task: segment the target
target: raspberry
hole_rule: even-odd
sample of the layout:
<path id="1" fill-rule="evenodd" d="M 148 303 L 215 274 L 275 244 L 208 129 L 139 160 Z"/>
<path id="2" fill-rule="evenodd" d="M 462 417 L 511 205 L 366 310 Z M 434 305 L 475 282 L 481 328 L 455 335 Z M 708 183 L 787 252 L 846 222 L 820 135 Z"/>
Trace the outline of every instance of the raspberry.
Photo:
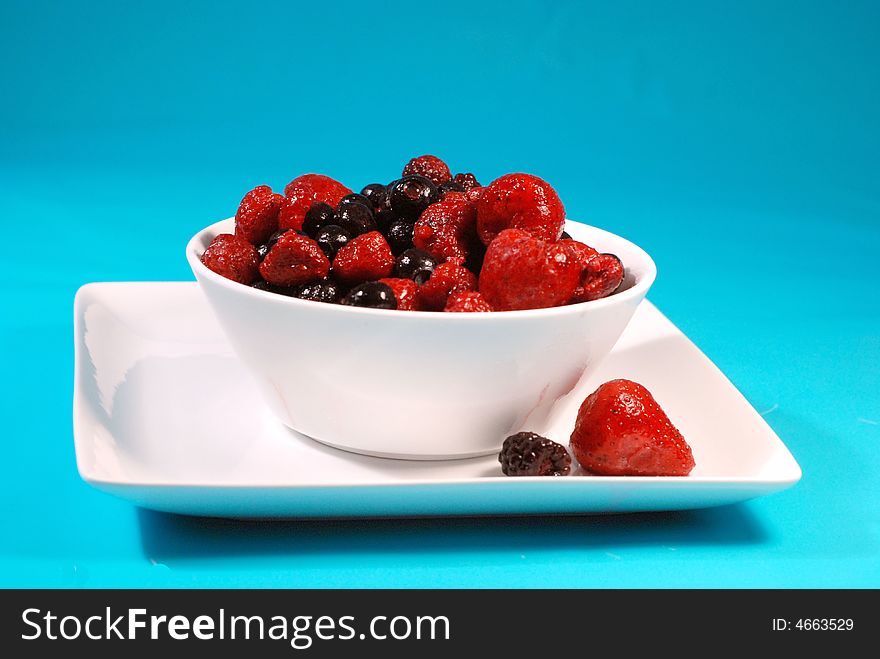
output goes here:
<path id="1" fill-rule="evenodd" d="M 376 230 L 353 238 L 345 245 L 339 249 L 333 261 L 333 272 L 336 279 L 345 284 L 352 285 L 389 277 L 394 267 L 395 259 L 385 238 Z"/>
<path id="2" fill-rule="evenodd" d="M 458 173 L 453 177 L 453 181 L 459 184 L 467 191 L 476 188 L 481 187 L 473 173 Z"/>
<path id="3" fill-rule="evenodd" d="M 282 203 L 278 218 L 279 228 L 301 230 L 306 213 L 315 202 L 323 202 L 335 208 L 343 197 L 353 192 L 349 188 L 329 177 L 318 174 L 306 174 L 293 179 L 285 188 L 284 194 L 287 200 Z"/>
<path id="4" fill-rule="evenodd" d="M 467 197 L 470 202 L 475 204 L 482 196 L 486 189 L 486 187 L 477 187 L 466 191 Z"/>
<path id="5" fill-rule="evenodd" d="M 378 282 L 385 284 L 391 288 L 397 303 L 396 309 L 406 311 L 418 311 L 422 309 L 418 295 L 419 287 L 412 279 L 392 278 L 383 278 Z"/>
<path id="6" fill-rule="evenodd" d="M 266 242 L 269 238 L 278 228 L 278 215 L 284 196 L 274 193 L 269 186 L 262 185 L 256 187 L 244 196 L 236 213 L 235 220 L 235 234 L 243 237 L 255 246 Z"/>
<path id="7" fill-rule="evenodd" d="M 470 244 L 476 235 L 476 211 L 473 205 L 468 201 L 465 193 L 451 192 L 441 201 L 430 205 L 421 215 L 415 226 L 413 234 L 413 243 L 415 247 L 428 252 L 442 261 L 448 260 L 463 263 L 468 256 Z"/>
<path id="8" fill-rule="evenodd" d="M 624 276 L 624 268 L 619 258 L 612 254 L 600 254 L 593 248 L 572 239 L 559 240 L 559 244 L 566 246 L 573 257 L 579 264 L 581 268 L 581 280 L 572 298 L 571 303 L 578 303 L 606 297 L 614 292 L 620 285 Z"/>
<path id="9" fill-rule="evenodd" d="M 543 308 L 564 305 L 571 299 L 580 280 L 581 268 L 566 246 L 558 243 L 540 240 L 524 230 L 509 229 L 500 233 L 487 249 L 480 277 L 480 291 L 495 310 L 499 311 Z"/>
<path id="10" fill-rule="evenodd" d="M 527 174 L 516 173 L 503 176 L 492 182 L 482 193 L 476 204 L 477 210 L 477 230 L 482 241 L 487 245 L 502 231 L 509 228 L 522 229 L 528 231 L 538 238 L 549 241 L 556 241 L 562 233 L 565 217 L 564 207 L 555 190 L 547 183 L 538 177 Z"/>
<path id="11" fill-rule="evenodd" d="M 268 252 L 259 267 L 260 274 L 268 282 L 277 286 L 289 287 L 323 279 L 329 274 L 330 263 L 320 246 L 313 240 L 294 231 L 286 231 Z"/>
<path id="12" fill-rule="evenodd" d="M 440 159 L 432 155 L 425 155 L 411 159 L 403 169 L 402 176 L 415 175 L 419 175 L 429 179 L 436 185 L 440 185 L 452 179 L 452 177 L 449 167 Z"/>
<path id="13" fill-rule="evenodd" d="M 419 296 L 422 304 L 426 309 L 439 311 L 444 309 L 449 295 L 454 292 L 465 291 L 474 291 L 477 287 L 477 278 L 463 266 L 456 263 L 447 262 L 441 264 L 436 267 L 428 280 L 420 287 Z"/>
<path id="14" fill-rule="evenodd" d="M 456 291 L 449 295 L 444 311 L 449 312 L 491 312 L 493 309 L 478 291 Z"/>
<path id="15" fill-rule="evenodd" d="M 212 271 L 228 279 L 244 284 L 251 284 L 259 278 L 259 258 L 256 248 L 240 235 L 224 234 L 216 236 L 201 257 L 201 262 Z"/>
<path id="16" fill-rule="evenodd" d="M 648 390 L 640 384 L 622 379 L 605 383 L 583 401 L 578 412 L 575 428 L 571 435 L 570 444 L 576 458 L 583 467 L 593 473 L 603 475 L 667 476 L 687 476 L 695 465 L 691 449 Z"/>
<path id="17" fill-rule="evenodd" d="M 571 457 L 564 446 L 534 433 L 528 432 L 520 432 L 505 439 L 502 449 L 498 457 L 503 473 L 508 476 L 564 476 L 570 472 L 571 464 Z"/>

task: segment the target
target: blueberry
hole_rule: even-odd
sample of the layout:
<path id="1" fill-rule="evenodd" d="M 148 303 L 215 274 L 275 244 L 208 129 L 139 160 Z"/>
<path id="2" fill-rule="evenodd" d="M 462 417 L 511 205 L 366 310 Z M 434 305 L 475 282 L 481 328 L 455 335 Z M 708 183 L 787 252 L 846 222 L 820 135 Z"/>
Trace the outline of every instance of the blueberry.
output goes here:
<path id="1" fill-rule="evenodd" d="M 332 261 L 338 250 L 346 244 L 350 239 L 350 235 L 341 227 L 337 225 L 328 225 L 319 229 L 315 237 L 316 241 L 328 258 Z"/>
<path id="2" fill-rule="evenodd" d="M 356 193 L 352 193 L 345 196 L 341 199 L 336 209 L 339 210 L 350 204 L 360 204 L 372 211 L 373 209 L 373 205 L 370 199 L 364 195 Z"/>
<path id="3" fill-rule="evenodd" d="M 439 200 L 440 196 L 435 184 L 427 178 L 417 175 L 409 175 L 398 180 L 389 186 L 387 204 L 398 219 L 404 219 L 414 223 L 427 206 Z"/>
<path id="4" fill-rule="evenodd" d="M 273 286 L 267 282 L 262 279 L 252 284 L 251 283 L 251 287 L 259 290 L 268 291 L 272 291 Z"/>
<path id="5" fill-rule="evenodd" d="M 293 295 L 299 299 L 329 303 L 334 303 L 338 301 L 341 291 L 339 284 L 329 279 L 319 281 L 300 285 L 294 289 Z"/>
<path id="6" fill-rule="evenodd" d="M 387 284 L 376 282 L 366 282 L 355 287 L 342 299 L 342 304 L 350 306 L 375 308 L 382 309 L 397 309 L 397 304 L 396 299 L 392 290 Z"/>
<path id="7" fill-rule="evenodd" d="M 362 189 L 360 194 L 368 199 L 371 203 L 374 211 L 378 211 L 381 207 L 386 193 L 386 186 L 379 183 L 374 183 L 366 186 Z"/>
<path id="8" fill-rule="evenodd" d="M 310 237 L 314 238 L 321 227 L 336 223 L 336 215 L 334 209 L 328 204 L 321 202 L 317 202 L 310 207 L 305 216 L 302 227 L 306 234 Z"/>
<path id="9" fill-rule="evenodd" d="M 352 203 L 342 206 L 337 214 L 335 223 L 348 233 L 352 238 L 365 233 L 376 230 L 377 226 L 373 213 L 370 209 L 359 203 Z"/>
<path id="10" fill-rule="evenodd" d="M 261 261 L 271 249 L 275 245 L 282 235 L 291 230 L 292 229 L 279 229 L 273 233 L 267 241 L 256 248 Z"/>
<path id="11" fill-rule="evenodd" d="M 420 285 L 425 283 L 430 277 L 433 271 L 439 264 L 439 260 L 426 251 L 421 250 L 414 248 L 406 250 L 397 258 L 394 269 L 394 277 L 411 279 Z"/>
<path id="12" fill-rule="evenodd" d="M 466 192 L 464 186 L 457 182 L 452 180 L 446 182 L 441 184 L 438 188 L 438 192 L 441 197 L 450 192 Z"/>
<path id="13" fill-rule="evenodd" d="M 413 239 L 414 225 L 405 221 L 397 220 L 392 223 L 388 228 L 385 234 L 388 242 L 394 254 L 399 254 L 405 250 L 413 247 Z"/>

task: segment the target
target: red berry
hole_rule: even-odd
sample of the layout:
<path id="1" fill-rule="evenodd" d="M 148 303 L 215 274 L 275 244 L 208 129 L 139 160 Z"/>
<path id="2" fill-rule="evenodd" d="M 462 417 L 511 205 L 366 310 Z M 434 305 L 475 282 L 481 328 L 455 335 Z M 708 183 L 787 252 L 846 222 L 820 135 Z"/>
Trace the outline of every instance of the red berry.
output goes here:
<path id="1" fill-rule="evenodd" d="M 473 173 L 458 173 L 453 177 L 453 181 L 460 184 L 467 191 L 471 190 L 475 188 L 481 187 Z"/>
<path id="2" fill-rule="evenodd" d="M 273 247 L 267 253 L 259 267 L 260 274 L 268 282 L 275 285 L 289 287 L 324 279 L 329 273 L 330 263 L 320 246 L 313 240 L 294 231 L 288 231 L 280 237 Z"/>
<path id="3" fill-rule="evenodd" d="M 492 307 L 498 311 L 543 308 L 563 305 L 569 302 L 580 280 L 581 267 L 571 255 L 567 247 L 559 243 L 540 240 L 524 230 L 509 229 L 500 233 L 487 249 L 480 276 L 480 291 Z"/>
<path id="4" fill-rule="evenodd" d="M 420 288 L 419 295 L 422 304 L 426 309 L 439 311 L 444 309 L 451 293 L 463 291 L 474 291 L 477 287 L 477 280 L 474 274 L 462 265 L 451 262 L 446 262 L 439 265 L 435 268 L 430 277 Z"/>
<path id="5" fill-rule="evenodd" d="M 638 383 L 622 379 L 605 383 L 584 400 L 579 410 L 575 427 L 570 440 L 575 457 L 583 467 L 593 473 L 603 475 L 666 476 L 687 476 L 695 465 L 691 449 L 648 390 Z"/>
<path id="6" fill-rule="evenodd" d="M 595 249 L 577 241 L 566 239 L 558 242 L 567 247 L 574 258 L 579 262 L 582 271 L 581 281 L 572 298 L 571 303 L 578 303 L 606 297 L 614 292 L 620 285 L 624 276 L 624 268 L 619 258 L 612 254 L 599 254 Z"/>
<path id="7" fill-rule="evenodd" d="M 254 246 L 241 236 L 229 234 L 221 234 L 216 236 L 201 257 L 201 262 L 212 271 L 228 279 L 244 284 L 251 284 L 259 278 L 259 256 Z"/>
<path id="8" fill-rule="evenodd" d="M 540 178 L 527 174 L 515 173 L 503 176 L 495 180 L 482 192 L 477 203 L 477 227 L 480 238 L 487 245 L 502 231 L 509 228 L 522 229 L 528 231 L 538 238 L 549 241 L 556 241 L 562 234 L 565 217 L 564 207 L 557 194 L 551 186 Z"/>
<path id="9" fill-rule="evenodd" d="M 450 192 L 439 202 L 429 205 L 416 222 L 413 234 L 413 243 L 415 247 L 428 252 L 441 261 L 449 260 L 463 263 L 468 256 L 470 244 L 476 236 L 476 211 L 473 205 L 468 201 L 465 193 Z"/>
<path id="10" fill-rule="evenodd" d="M 278 219 L 279 228 L 300 230 L 306 213 L 315 202 L 324 202 L 335 208 L 343 197 L 353 192 L 349 188 L 327 176 L 318 174 L 306 174 L 293 179 L 285 188 L 286 201 L 282 203 Z"/>
<path id="11" fill-rule="evenodd" d="M 235 234 L 241 236 L 254 245 L 264 244 L 278 228 L 278 215 L 284 196 L 274 193 L 269 186 L 261 185 L 248 192 L 242 200 L 235 216 Z"/>
<path id="12" fill-rule="evenodd" d="M 419 175 L 429 179 L 437 186 L 452 179 L 452 177 L 449 167 L 440 159 L 432 155 L 424 155 L 419 157 L 411 159 L 403 169 L 402 176 L 415 175 Z"/>
<path id="13" fill-rule="evenodd" d="M 418 295 L 419 287 L 412 279 L 392 278 L 383 278 L 378 282 L 388 285 L 393 291 L 397 304 L 397 309 L 407 311 L 417 311 L 421 310 L 421 304 Z"/>
<path id="14" fill-rule="evenodd" d="M 449 295 L 444 311 L 449 312 L 489 312 L 493 311 L 492 307 L 484 298 L 481 293 L 474 291 L 456 291 Z"/>
<path id="15" fill-rule="evenodd" d="M 333 261 L 333 268 L 334 276 L 342 283 L 352 285 L 368 281 L 373 281 L 389 277 L 394 267 L 395 261 L 392 251 L 385 238 L 376 230 L 353 238 L 345 245 L 339 249 Z"/>
<path id="16" fill-rule="evenodd" d="M 476 202 L 480 199 L 487 188 L 485 187 L 477 187 L 471 189 L 466 192 L 468 200 L 472 203 L 476 204 Z"/>

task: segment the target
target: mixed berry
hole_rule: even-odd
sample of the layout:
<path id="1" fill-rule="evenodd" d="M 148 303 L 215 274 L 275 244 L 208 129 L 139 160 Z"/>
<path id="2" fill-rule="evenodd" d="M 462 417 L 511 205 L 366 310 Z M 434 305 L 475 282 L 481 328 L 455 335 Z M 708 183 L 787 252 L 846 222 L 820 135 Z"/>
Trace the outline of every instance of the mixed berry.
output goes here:
<path id="1" fill-rule="evenodd" d="M 673 424 L 649 391 L 642 385 L 631 380 L 617 379 L 603 384 L 583 401 L 579 409 L 574 429 L 570 437 L 571 452 L 584 471 L 594 475 L 629 476 L 687 476 L 695 466 L 692 450 L 680 432 Z M 571 458 L 564 446 L 534 433 L 522 432 L 506 438 L 498 458 L 504 474 L 511 476 L 555 476 L 568 474 Z"/>
<path id="2" fill-rule="evenodd" d="M 246 193 L 235 216 L 235 234 L 219 234 L 201 257 L 205 266 L 228 279 L 271 292 L 307 300 L 374 308 L 416 311 L 483 312 L 544 308 L 594 300 L 613 294 L 624 278 L 624 266 L 614 254 L 603 254 L 564 233 L 565 210 L 557 194 L 547 182 L 530 174 L 506 174 L 482 188 L 473 173 L 453 173 L 445 162 L 429 154 L 409 161 L 398 179 L 387 184 L 371 183 L 357 193 L 326 175 L 307 174 L 290 181 L 282 196 L 263 184 Z"/>

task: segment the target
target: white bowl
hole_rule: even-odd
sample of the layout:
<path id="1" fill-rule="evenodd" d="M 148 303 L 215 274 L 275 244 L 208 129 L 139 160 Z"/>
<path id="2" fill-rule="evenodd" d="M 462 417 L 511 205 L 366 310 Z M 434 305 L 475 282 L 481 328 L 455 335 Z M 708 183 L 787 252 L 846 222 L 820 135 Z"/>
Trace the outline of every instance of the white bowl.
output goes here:
<path id="1" fill-rule="evenodd" d="M 576 239 L 620 257 L 627 272 L 620 291 L 602 300 L 548 309 L 485 313 L 408 312 L 357 308 L 295 299 L 241 285 L 208 270 L 199 259 L 216 234 L 234 232 L 234 220 L 228 219 L 204 228 L 189 241 L 185 254 L 201 288 L 237 354 L 255 378 L 270 409 L 282 423 L 325 444 L 362 454 L 411 459 L 463 458 L 497 452 L 505 437 L 520 430 L 539 432 L 548 424 L 555 401 L 571 391 L 609 353 L 656 277 L 656 268 L 650 256 L 633 243 L 603 230 L 569 221 L 565 228 Z"/>

